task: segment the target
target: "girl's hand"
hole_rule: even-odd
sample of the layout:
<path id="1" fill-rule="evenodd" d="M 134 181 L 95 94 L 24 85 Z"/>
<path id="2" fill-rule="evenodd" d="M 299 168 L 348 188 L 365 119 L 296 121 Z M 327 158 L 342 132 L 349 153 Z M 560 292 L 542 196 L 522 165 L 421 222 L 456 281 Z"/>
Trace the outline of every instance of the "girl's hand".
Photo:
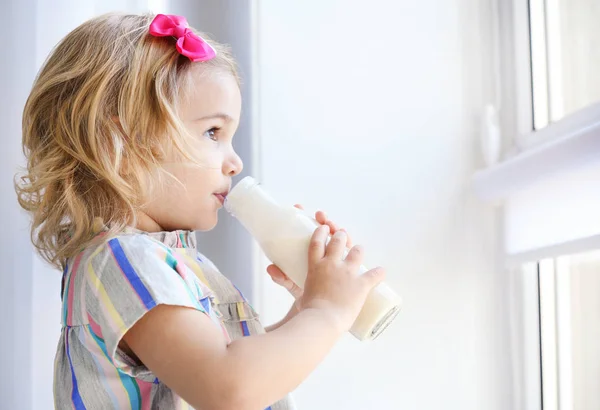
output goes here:
<path id="1" fill-rule="evenodd" d="M 292 281 L 280 268 L 273 264 L 272 264 L 267 267 L 267 272 L 271 277 L 274 282 L 283 287 L 294 297 L 295 301 L 292 307 L 286 316 L 284 320 L 277 324 L 277 327 L 288 321 L 299 312 L 299 306 L 298 302 L 303 294 L 303 290 Z M 317 211 L 315 214 L 315 220 L 321 225 L 328 225 L 332 236 L 336 231 L 345 231 L 332 221 L 328 219 L 326 214 L 322 211 Z M 352 239 L 347 235 L 346 248 L 352 248 Z M 302 205 L 296 203 L 295 207 L 302 210 L 304 209 Z"/>
<path id="2" fill-rule="evenodd" d="M 303 294 L 296 303 L 300 310 L 299 316 L 306 311 L 319 311 L 329 318 L 334 328 L 340 331 L 346 331 L 350 329 L 360 312 L 370 291 L 384 279 L 385 273 L 384 268 L 378 267 L 361 274 L 359 270 L 364 258 L 364 252 L 361 246 L 353 246 L 344 259 L 347 239 L 346 233 L 342 231 L 336 232 L 328 242 L 329 226 L 325 225 L 319 227 L 312 236 L 308 253 L 308 271 Z"/>

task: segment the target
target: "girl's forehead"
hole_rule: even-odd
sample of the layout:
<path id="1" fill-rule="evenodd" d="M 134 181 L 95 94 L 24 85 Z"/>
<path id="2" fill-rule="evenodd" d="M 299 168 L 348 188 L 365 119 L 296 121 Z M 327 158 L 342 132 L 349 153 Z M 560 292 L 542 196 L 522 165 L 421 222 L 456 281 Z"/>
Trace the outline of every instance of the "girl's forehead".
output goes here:
<path id="1" fill-rule="evenodd" d="M 239 119 L 241 107 L 241 95 L 237 81 L 233 75 L 222 71 L 215 71 L 213 72 L 206 72 L 192 73 L 192 78 L 188 81 L 182 94 L 183 96 L 180 109 L 182 117 L 196 117 L 198 118 L 210 115 L 216 112 L 221 113 L 235 120 Z"/>

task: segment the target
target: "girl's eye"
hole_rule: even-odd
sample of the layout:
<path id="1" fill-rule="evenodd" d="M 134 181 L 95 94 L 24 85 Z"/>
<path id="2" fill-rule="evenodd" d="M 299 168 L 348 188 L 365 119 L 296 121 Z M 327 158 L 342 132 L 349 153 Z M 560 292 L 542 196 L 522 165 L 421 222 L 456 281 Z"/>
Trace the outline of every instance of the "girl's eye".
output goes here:
<path id="1" fill-rule="evenodd" d="M 220 128 L 214 127 L 206 131 L 204 135 L 208 138 L 214 141 L 218 141 L 218 133 L 219 129 Z"/>

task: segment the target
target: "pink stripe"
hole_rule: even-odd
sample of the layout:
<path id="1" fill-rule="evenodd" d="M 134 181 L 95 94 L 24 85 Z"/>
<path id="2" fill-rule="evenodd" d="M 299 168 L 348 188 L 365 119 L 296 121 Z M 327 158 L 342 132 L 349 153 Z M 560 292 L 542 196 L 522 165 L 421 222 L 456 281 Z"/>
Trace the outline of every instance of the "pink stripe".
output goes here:
<path id="1" fill-rule="evenodd" d="M 106 392 L 110 397 L 114 407 L 125 408 L 129 403 L 129 399 L 127 394 L 119 379 L 117 370 L 112 363 L 106 356 L 86 327 L 81 327 L 84 331 L 79 332 L 79 338 L 83 346 L 87 347 L 91 354 L 92 359 L 95 363 L 99 371 L 99 378 Z"/>
<path id="2" fill-rule="evenodd" d="M 138 385 L 140 390 L 141 402 L 141 410 L 150 410 L 152 401 L 151 395 L 152 391 L 153 383 L 148 382 L 137 379 L 136 381 Z"/>
<path id="3" fill-rule="evenodd" d="M 101 315 L 106 321 L 105 325 L 110 326 L 110 330 L 115 334 L 120 334 L 121 330 L 118 325 L 118 324 L 113 317 L 109 309 L 109 306 L 101 301 L 97 293 L 95 296 L 97 298 L 99 306 L 101 311 Z M 117 313 L 122 320 L 122 316 L 117 312 Z M 111 300 L 111 306 L 114 306 Z"/>
<path id="4" fill-rule="evenodd" d="M 80 263 L 83 256 L 83 252 L 81 252 L 76 258 L 73 265 L 71 269 L 71 274 L 69 278 L 69 289 L 67 305 L 68 312 L 67 323 L 68 326 L 72 326 L 73 322 L 73 314 L 74 284 L 76 274 Z"/>
<path id="5" fill-rule="evenodd" d="M 232 342 L 231 336 L 230 338 L 229 334 L 226 329 L 222 322 L 219 322 L 219 324 L 222 330 L 224 338 L 225 338 L 227 346 L 228 345 Z"/>
<path id="6" fill-rule="evenodd" d="M 98 304 L 101 311 L 100 315 L 106 319 L 106 325 L 110 326 L 110 330 L 116 334 L 120 333 L 120 330 L 114 320 L 106 304 L 102 302 L 99 293 L 99 286 L 103 285 L 100 283 L 91 283 L 90 275 L 86 273 L 85 278 L 87 282 L 86 286 L 82 286 L 81 305 L 82 312 L 87 312 L 87 309 L 85 305 L 85 295 L 82 291 L 88 286 L 93 292 Z M 88 312 L 87 315 L 89 321 L 90 319 L 90 325 L 92 325 L 92 320 Z M 97 327 L 101 329 L 99 325 Z"/>
<path id="7" fill-rule="evenodd" d="M 88 311 L 87 316 L 88 320 L 91 328 L 95 335 L 101 338 L 103 338 L 103 336 L 101 328 L 93 319 L 89 313 Z"/>

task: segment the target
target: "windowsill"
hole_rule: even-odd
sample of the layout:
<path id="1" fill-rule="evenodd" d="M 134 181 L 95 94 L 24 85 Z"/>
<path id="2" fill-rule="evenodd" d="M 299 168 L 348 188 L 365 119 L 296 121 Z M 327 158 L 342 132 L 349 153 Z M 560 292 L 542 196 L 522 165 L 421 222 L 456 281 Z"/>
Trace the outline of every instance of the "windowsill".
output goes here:
<path id="1" fill-rule="evenodd" d="M 531 139 L 544 137 L 547 142 L 535 146 L 517 155 L 489 168 L 476 172 L 472 181 L 476 195 L 483 200 L 497 202 L 503 200 L 513 192 L 524 189 L 542 179 L 565 170 L 572 169 L 600 159 L 600 120 L 587 122 L 588 126 L 581 126 L 567 118 L 531 135 Z"/>
<path id="2" fill-rule="evenodd" d="M 506 262 L 506 267 L 510 269 L 515 269 L 527 263 L 539 261 L 550 258 L 556 258 L 561 256 L 578 254 L 595 250 L 600 249 L 600 235 L 593 235 L 588 237 L 573 240 L 558 244 L 547 246 L 524 252 L 507 255 Z"/>

